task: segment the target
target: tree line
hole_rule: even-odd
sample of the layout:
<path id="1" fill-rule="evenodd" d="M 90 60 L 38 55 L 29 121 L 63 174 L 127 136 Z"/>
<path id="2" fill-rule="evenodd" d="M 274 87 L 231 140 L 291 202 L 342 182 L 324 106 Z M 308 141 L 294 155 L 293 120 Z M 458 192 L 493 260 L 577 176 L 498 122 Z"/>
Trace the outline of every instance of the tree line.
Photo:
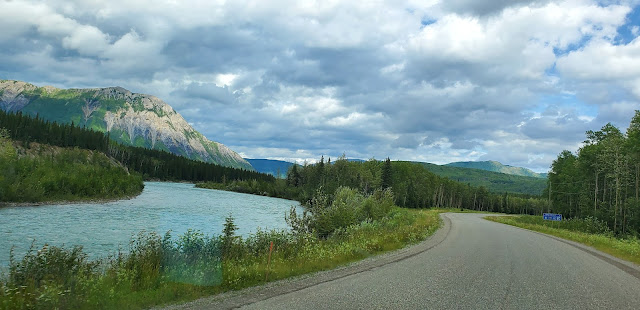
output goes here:
<path id="1" fill-rule="evenodd" d="M 0 128 L 6 128 L 11 139 L 26 142 L 35 142 L 63 147 L 75 147 L 99 151 L 117 160 L 130 170 L 141 173 L 146 179 L 173 180 L 180 180 L 197 182 L 206 181 L 223 182 L 227 180 L 248 180 L 275 181 L 273 176 L 252 171 L 222 166 L 190 159 L 163 151 L 123 145 L 111 140 L 108 134 L 82 127 L 73 123 L 67 124 L 61 124 L 44 120 L 37 116 L 33 117 L 20 113 L 10 113 L 0 110 Z"/>
<path id="2" fill-rule="evenodd" d="M 625 133 L 611 123 L 607 124 L 597 131 L 586 131 L 586 139 L 583 145 L 575 154 L 567 150 L 562 151 L 552 165 L 549 175 L 549 184 L 545 192 L 550 202 L 550 210 L 571 218 L 593 218 L 605 222 L 614 233 L 620 235 L 638 235 L 640 231 L 640 111 L 636 111 L 631 120 L 630 125 Z"/>
<path id="3" fill-rule="evenodd" d="M 299 197 L 301 201 L 309 201 L 318 187 L 327 194 L 332 194 L 340 187 L 344 186 L 357 189 L 366 194 L 372 194 L 375 190 L 390 188 L 393 192 L 396 205 L 411 208 L 424 208 L 439 207 L 462 208 L 482 211 L 501 212 L 519 214 L 540 214 L 546 206 L 546 201 L 537 196 L 507 193 L 501 194 L 491 192 L 482 186 L 476 187 L 436 175 L 418 163 L 395 161 L 391 161 L 388 157 L 385 161 L 371 160 L 364 162 L 354 162 L 346 160 L 344 156 L 333 162 L 329 159 L 325 164 L 324 157 L 315 165 L 293 166 L 288 172 L 286 181 L 288 185 L 299 189 Z"/>
<path id="4" fill-rule="evenodd" d="M 371 195 L 376 191 L 390 189 L 393 194 L 395 204 L 402 207 L 413 208 L 462 208 L 482 211 L 501 212 L 516 214 L 540 214 L 547 209 L 547 201 L 536 195 L 491 192 L 484 186 L 473 186 L 436 175 L 419 163 L 386 160 L 380 161 L 373 159 L 363 162 L 350 161 L 343 156 L 334 161 L 329 158 L 325 163 L 324 157 L 314 164 L 293 165 L 288 169 L 286 178 L 269 181 L 237 181 L 222 183 L 207 182 L 198 184 L 198 187 L 226 190 L 264 195 L 296 200 L 307 206 L 319 196 L 326 196 L 330 205 L 338 189 L 344 187 L 356 190 L 366 196 Z"/>

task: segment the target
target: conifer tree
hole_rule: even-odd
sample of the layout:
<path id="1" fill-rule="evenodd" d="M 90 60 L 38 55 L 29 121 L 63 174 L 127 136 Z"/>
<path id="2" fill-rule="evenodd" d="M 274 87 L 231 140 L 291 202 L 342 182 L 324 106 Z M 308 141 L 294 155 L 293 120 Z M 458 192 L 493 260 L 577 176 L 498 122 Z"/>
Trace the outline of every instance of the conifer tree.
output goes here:
<path id="1" fill-rule="evenodd" d="M 381 184 L 381 188 L 384 189 L 391 188 L 392 186 L 392 169 L 391 162 L 389 157 L 387 157 L 383 165 L 382 170 L 382 174 L 381 179 L 382 177 Z"/>

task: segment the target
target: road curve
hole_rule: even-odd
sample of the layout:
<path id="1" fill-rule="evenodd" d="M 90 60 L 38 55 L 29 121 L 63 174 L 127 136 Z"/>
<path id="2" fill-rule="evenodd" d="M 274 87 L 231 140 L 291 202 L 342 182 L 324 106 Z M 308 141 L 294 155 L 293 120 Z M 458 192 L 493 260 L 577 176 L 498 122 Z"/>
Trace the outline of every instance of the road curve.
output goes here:
<path id="1" fill-rule="evenodd" d="M 232 295 L 183 305 L 182 309 L 212 309 L 240 307 L 244 309 L 617 309 L 640 309 L 640 267 L 620 261 L 600 252 L 541 234 L 485 220 L 481 214 L 450 214 L 443 214 L 447 225 L 431 238 L 418 246 L 358 266 L 327 273 L 290 283 L 285 282 Z"/>

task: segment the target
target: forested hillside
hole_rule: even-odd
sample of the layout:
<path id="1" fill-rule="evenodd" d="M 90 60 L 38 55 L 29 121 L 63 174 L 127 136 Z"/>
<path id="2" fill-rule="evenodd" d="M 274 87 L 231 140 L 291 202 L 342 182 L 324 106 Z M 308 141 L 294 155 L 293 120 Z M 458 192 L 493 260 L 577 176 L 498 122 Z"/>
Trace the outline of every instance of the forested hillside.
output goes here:
<path id="1" fill-rule="evenodd" d="M 144 187 L 141 176 L 136 173 L 130 174 L 123 166 L 99 152 L 79 149 L 63 148 L 34 143 L 19 143 L 9 139 L 8 132 L 4 129 L 0 129 L 0 202 L 19 202 L 68 201 L 95 199 L 113 199 L 134 196 L 140 193 Z"/>
<path id="2" fill-rule="evenodd" d="M 539 178 L 546 179 L 546 174 L 537 173 L 529 169 L 525 168 L 506 165 L 496 161 L 468 161 L 466 162 L 453 162 L 445 165 L 445 166 L 467 168 L 477 169 L 501 173 L 505 174 L 521 176 Z"/>
<path id="3" fill-rule="evenodd" d="M 424 163 L 420 162 L 419 164 L 423 166 L 430 171 L 440 176 L 445 177 L 458 182 L 467 183 L 474 187 L 482 186 L 494 193 L 503 193 L 505 192 L 532 195 L 541 195 L 547 186 L 547 179 L 522 176 L 489 171 L 466 167 L 460 167 L 445 165 L 439 165 L 428 163 Z"/>
<path id="4" fill-rule="evenodd" d="M 597 131 L 588 131 L 583 146 L 575 154 L 567 150 L 563 151 L 553 163 L 549 175 L 550 187 L 546 193 L 551 198 L 551 210 L 561 213 L 567 217 L 592 218 L 603 221 L 617 234 L 625 234 L 640 235 L 640 229 L 640 111 L 636 111 L 626 133 L 611 124 L 606 125 Z"/>
<path id="5" fill-rule="evenodd" d="M 242 169 L 232 168 L 190 159 L 163 151 L 122 145 L 110 139 L 108 134 L 77 126 L 73 124 L 60 124 L 43 120 L 19 113 L 15 114 L 5 112 L 0 110 L 0 128 L 6 128 L 10 137 L 15 140 L 22 141 L 26 143 L 35 142 L 63 147 L 76 147 L 84 149 L 99 151 L 116 160 L 129 169 L 141 173 L 147 179 L 199 181 L 215 181 L 255 179 L 260 180 L 274 180 L 272 176 Z"/>

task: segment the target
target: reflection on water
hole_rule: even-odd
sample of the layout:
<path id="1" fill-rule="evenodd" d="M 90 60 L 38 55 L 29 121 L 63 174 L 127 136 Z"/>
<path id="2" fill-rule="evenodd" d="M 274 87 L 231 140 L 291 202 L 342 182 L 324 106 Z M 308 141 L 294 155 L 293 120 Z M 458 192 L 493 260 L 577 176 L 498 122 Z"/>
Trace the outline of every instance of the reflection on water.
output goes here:
<path id="1" fill-rule="evenodd" d="M 265 229 L 281 229 L 287 227 L 284 217 L 292 205 L 300 206 L 295 201 L 229 192 L 195 188 L 193 184 L 154 182 L 146 182 L 144 192 L 134 199 L 98 204 L 82 204 L 0 208 L 0 265 L 8 265 L 10 247 L 15 246 L 16 258 L 20 258 L 34 241 L 36 246 L 41 246 L 45 243 L 53 245 L 82 245 L 87 253 L 92 257 L 102 257 L 115 252 L 119 246 L 126 249 L 132 235 L 142 231 L 153 231 L 163 234 L 171 229 L 173 236 L 184 233 L 189 228 L 199 230 L 208 235 L 220 234 L 226 217 L 231 214 L 234 218 L 240 235 L 246 235 L 256 231 L 258 227 Z"/>

